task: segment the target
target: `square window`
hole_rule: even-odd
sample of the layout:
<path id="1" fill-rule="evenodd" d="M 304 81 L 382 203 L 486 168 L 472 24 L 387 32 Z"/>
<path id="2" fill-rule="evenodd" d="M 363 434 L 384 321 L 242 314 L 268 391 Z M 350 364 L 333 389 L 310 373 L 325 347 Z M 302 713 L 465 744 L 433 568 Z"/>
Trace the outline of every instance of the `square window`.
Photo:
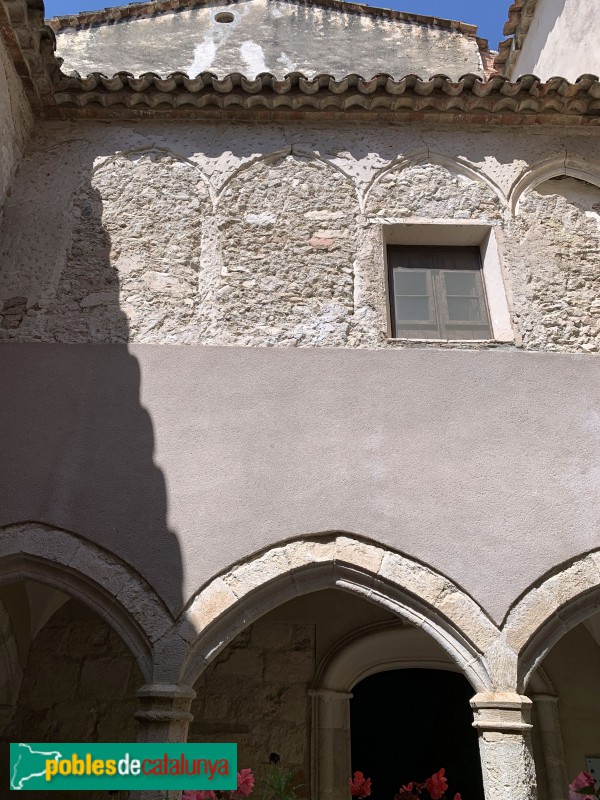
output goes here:
<path id="1" fill-rule="evenodd" d="M 470 246 L 434 246 L 388 245 L 388 257 L 392 336 L 396 338 L 470 340 L 485 340 L 493 338 L 482 275 L 482 267 L 479 248 Z"/>

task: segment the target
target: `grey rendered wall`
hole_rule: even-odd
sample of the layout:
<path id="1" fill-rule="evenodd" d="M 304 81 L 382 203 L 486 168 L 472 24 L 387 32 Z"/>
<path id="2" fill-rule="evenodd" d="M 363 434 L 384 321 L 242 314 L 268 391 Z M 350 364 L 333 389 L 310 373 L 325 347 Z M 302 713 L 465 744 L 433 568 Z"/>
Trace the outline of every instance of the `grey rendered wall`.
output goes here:
<path id="1" fill-rule="evenodd" d="M 570 557 L 596 547 L 600 516 L 598 504 L 598 396 L 600 363 L 595 356 L 552 353 L 263 348 L 17 343 L 0 346 L 0 370 L 6 387 L 1 408 L 2 472 L 0 483 L 0 524 L 36 519 L 77 533 L 115 552 L 141 572 L 176 609 L 205 581 L 232 563 L 281 539 L 322 531 L 343 530 L 370 537 L 430 564 L 469 591 L 498 620 L 513 600 L 540 575 Z"/>

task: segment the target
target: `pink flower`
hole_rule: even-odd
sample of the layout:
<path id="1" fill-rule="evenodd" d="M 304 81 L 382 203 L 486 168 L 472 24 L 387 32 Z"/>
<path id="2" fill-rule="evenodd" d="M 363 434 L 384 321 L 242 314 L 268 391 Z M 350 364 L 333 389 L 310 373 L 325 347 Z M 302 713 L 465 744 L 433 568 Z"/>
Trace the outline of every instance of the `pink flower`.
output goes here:
<path id="1" fill-rule="evenodd" d="M 570 785 L 569 788 L 569 800 L 581 800 L 582 795 L 593 795 L 594 793 L 578 791 L 582 789 L 595 788 L 595 784 L 594 780 L 590 774 L 586 772 L 580 772 Z"/>
<path id="2" fill-rule="evenodd" d="M 462 800 L 460 793 L 456 793 L 454 797 L 454 800 Z"/>
<path id="3" fill-rule="evenodd" d="M 357 797 L 361 800 L 371 794 L 371 779 L 365 779 L 363 773 L 357 770 L 354 774 L 353 779 L 349 780 L 349 786 L 351 797 Z"/>
<path id="4" fill-rule="evenodd" d="M 243 796 L 248 796 L 253 793 L 255 778 L 252 772 L 251 768 L 240 769 L 238 773 L 237 792 L 238 793 Z"/>
<path id="5" fill-rule="evenodd" d="M 442 798 L 448 787 L 448 783 L 445 777 L 445 768 L 443 768 L 426 780 L 425 786 L 430 795 L 433 800 L 439 800 Z"/>

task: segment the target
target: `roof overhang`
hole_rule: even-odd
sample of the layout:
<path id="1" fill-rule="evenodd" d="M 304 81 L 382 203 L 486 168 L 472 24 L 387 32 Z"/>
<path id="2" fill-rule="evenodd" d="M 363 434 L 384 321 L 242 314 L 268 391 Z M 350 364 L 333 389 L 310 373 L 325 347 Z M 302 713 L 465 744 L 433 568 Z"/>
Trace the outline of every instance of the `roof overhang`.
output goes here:
<path id="1" fill-rule="evenodd" d="M 281 79 L 265 72 L 252 81 L 237 73 L 220 78 L 210 72 L 191 77 L 180 72 L 163 77 L 152 73 L 137 76 L 121 72 L 111 77 L 95 73 L 85 77 L 65 75 L 55 54 L 55 36 L 51 28 L 44 24 L 42 0 L 0 0 L 0 31 L 35 112 L 40 117 L 50 119 L 243 119 L 253 121 L 280 119 L 292 120 L 308 118 L 361 120 L 365 119 L 449 124 L 595 126 L 600 125 L 600 82 L 596 76 L 583 76 L 573 84 L 559 77 L 543 83 L 534 76 L 523 76 L 513 83 L 503 76 L 494 76 L 486 81 L 475 75 L 465 75 L 456 82 L 441 74 L 425 80 L 413 74 L 397 80 L 384 74 L 367 79 L 353 73 L 338 81 L 328 74 L 309 78 L 295 72 Z"/>
<path id="2" fill-rule="evenodd" d="M 440 74 L 425 81 L 411 74 L 397 81 L 387 75 L 378 75 L 368 80 L 352 73 L 339 81 L 328 75 L 320 75 L 311 80 L 296 72 L 281 80 L 270 74 L 262 74 L 252 81 L 237 72 L 220 79 L 208 72 L 192 78 L 178 72 L 165 78 L 150 73 L 137 77 L 121 72 L 110 79 L 97 73 L 84 78 L 61 76 L 54 85 L 53 108 L 46 108 L 46 117 L 131 118 L 136 116 L 162 118 L 204 118 L 224 115 L 251 118 L 314 116 L 382 117 L 404 121 L 426 121 L 453 123 L 528 125 L 552 124 L 569 125 L 600 125 L 600 83 L 595 76 L 582 76 L 574 85 L 559 77 L 542 84 L 535 76 L 524 76 L 514 84 L 501 75 L 485 81 L 474 75 L 465 75 L 458 82 Z"/>

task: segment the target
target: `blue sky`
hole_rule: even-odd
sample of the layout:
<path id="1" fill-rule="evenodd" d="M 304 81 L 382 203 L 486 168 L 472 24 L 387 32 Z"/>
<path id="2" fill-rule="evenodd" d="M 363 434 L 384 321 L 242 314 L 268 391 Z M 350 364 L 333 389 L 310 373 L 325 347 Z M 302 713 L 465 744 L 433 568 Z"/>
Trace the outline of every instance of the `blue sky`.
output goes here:
<path id="1" fill-rule="evenodd" d="M 510 0 L 381 0 L 368 5 L 388 7 L 398 10 L 465 21 L 479 26 L 479 35 L 488 39 L 491 48 L 496 49 L 499 41 L 503 39 L 502 28 L 507 19 Z M 45 0 L 46 17 L 48 17 L 88 10 L 95 10 L 111 5 L 127 4 L 127 0 Z"/>

